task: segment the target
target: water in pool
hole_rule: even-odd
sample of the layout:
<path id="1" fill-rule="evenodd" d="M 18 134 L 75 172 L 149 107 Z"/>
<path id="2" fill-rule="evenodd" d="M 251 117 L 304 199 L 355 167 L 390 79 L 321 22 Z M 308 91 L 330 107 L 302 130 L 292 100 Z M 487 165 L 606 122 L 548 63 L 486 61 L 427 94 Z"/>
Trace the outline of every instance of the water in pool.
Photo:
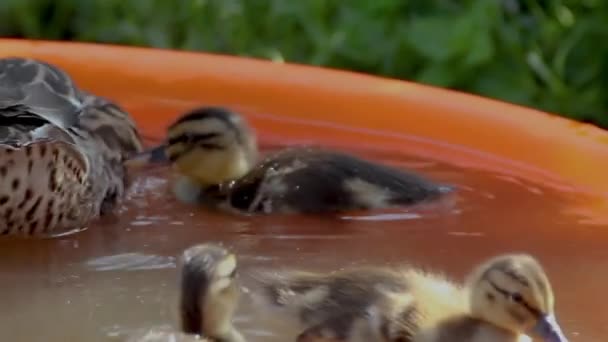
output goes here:
<path id="1" fill-rule="evenodd" d="M 605 322 L 608 312 L 602 291 L 608 286 L 608 231 L 594 215 L 593 209 L 582 210 L 591 199 L 564 185 L 537 183 L 505 173 L 463 167 L 407 153 L 418 149 L 415 141 L 409 141 L 400 152 L 351 148 L 351 152 L 398 166 L 413 168 L 435 179 L 457 185 L 460 191 L 456 195 L 436 205 L 379 213 L 361 213 L 330 218 L 292 217 L 235 217 L 177 203 L 167 189 L 169 180 L 167 170 L 151 170 L 136 176 L 132 190 L 119 215 L 96 223 L 84 232 L 51 240 L 24 240 L 6 239 L 0 241 L 0 291 L 3 305 L 0 311 L 0 335 L 4 341 L 103 341 L 122 340 L 130 333 L 139 329 L 167 326 L 178 327 L 176 318 L 177 280 L 176 258 L 184 249 L 198 242 L 212 241 L 221 242 L 239 255 L 243 274 L 257 267 L 302 267 L 315 270 L 328 270 L 359 264 L 396 265 L 404 261 L 443 271 L 459 280 L 482 259 L 504 252 L 523 251 L 536 255 L 546 268 L 556 292 L 558 317 L 570 341 L 601 342 L 608 332 Z M 242 298 L 236 324 L 250 341 L 289 341 L 294 332 L 277 321 L 261 321 L 246 293 Z"/>

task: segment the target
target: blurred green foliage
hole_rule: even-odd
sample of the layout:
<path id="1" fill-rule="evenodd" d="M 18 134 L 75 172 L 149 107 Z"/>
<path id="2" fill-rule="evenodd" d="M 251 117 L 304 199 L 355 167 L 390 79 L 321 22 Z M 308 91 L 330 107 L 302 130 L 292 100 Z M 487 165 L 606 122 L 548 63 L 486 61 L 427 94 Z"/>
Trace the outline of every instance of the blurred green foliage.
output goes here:
<path id="1" fill-rule="evenodd" d="M 354 70 L 452 88 L 546 110 L 608 128 L 608 0 L 388 0 L 165 0 L 0 0 L 0 36 L 89 41 L 226 53 Z"/>

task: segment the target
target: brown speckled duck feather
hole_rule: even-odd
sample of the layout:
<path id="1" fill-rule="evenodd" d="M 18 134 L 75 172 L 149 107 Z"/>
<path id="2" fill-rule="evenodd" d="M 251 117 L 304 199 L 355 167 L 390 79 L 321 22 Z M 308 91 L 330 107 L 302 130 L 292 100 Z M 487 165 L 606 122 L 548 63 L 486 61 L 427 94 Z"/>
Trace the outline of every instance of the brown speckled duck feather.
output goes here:
<path id="1" fill-rule="evenodd" d="M 58 67 L 45 62 L 27 58 L 0 58 L 0 218 L 0 234 L 26 236 L 52 236 L 64 234 L 85 228 L 92 219 L 111 211 L 122 198 L 126 184 L 126 174 L 122 162 L 129 154 L 141 152 L 142 144 L 136 126 L 128 113 L 112 102 L 79 89 L 69 75 Z"/>

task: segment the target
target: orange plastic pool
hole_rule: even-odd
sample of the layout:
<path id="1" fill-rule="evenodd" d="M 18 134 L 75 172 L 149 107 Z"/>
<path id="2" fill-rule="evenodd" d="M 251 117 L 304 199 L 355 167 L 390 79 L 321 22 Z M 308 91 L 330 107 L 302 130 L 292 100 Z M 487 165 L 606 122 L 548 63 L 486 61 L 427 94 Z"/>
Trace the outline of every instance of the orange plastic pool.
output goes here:
<path id="1" fill-rule="evenodd" d="M 601 341 L 608 333 L 603 292 L 608 285 L 608 193 L 608 132 L 533 110 L 474 96 L 410 83 L 345 72 L 214 55 L 85 44 L 0 40 L 0 56 L 31 56 L 57 64 L 73 75 L 80 87 L 118 101 L 133 114 L 147 137 L 160 139 L 167 124 L 180 112 L 204 103 L 231 106 L 247 116 L 258 131 L 263 147 L 310 142 L 346 149 L 400 165 L 421 168 L 436 178 L 456 183 L 463 190 L 455 202 L 436 210 L 408 211 L 399 215 L 345 217 L 340 221 L 269 218 L 236 219 L 177 205 L 163 189 L 166 174 L 144 175 L 118 221 L 103 222 L 78 235 L 47 241 L 1 241 L 0 250 L 0 291 L 9 299 L 0 311 L 0 336 L 19 340 L 33 340 L 42 335 L 48 341 L 83 340 L 104 341 L 131 329 L 161 324 L 175 325 L 172 302 L 175 297 L 173 256 L 193 242 L 212 239 L 224 241 L 241 253 L 246 265 L 297 265 L 332 267 L 361 262 L 388 263 L 409 260 L 446 270 L 459 277 L 481 258 L 506 251 L 523 250 L 538 255 L 555 282 L 558 310 L 565 332 L 572 341 Z M 251 308 L 246 305 L 240 321 L 253 341 L 274 341 L 268 331 L 256 326 Z"/>

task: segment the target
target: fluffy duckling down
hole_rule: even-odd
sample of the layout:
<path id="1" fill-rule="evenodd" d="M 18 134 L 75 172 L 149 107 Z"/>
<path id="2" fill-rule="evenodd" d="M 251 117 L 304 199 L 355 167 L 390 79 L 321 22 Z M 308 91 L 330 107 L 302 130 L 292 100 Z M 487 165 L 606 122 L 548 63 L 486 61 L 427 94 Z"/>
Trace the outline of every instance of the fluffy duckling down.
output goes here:
<path id="1" fill-rule="evenodd" d="M 179 176 L 173 188 L 177 198 L 184 202 L 205 204 L 229 210 L 247 213 L 320 213 L 375 209 L 415 204 L 435 200 L 452 191 L 452 187 L 436 183 L 417 174 L 362 159 L 345 153 L 314 147 L 292 147 L 271 154 L 260 160 L 256 136 L 243 117 L 227 109 L 218 107 L 202 107 L 182 115 L 168 128 L 166 143 L 134 157 L 127 163 L 130 167 L 160 163 L 171 163 Z"/>
<path id="2" fill-rule="evenodd" d="M 235 279 L 237 270 L 237 263 L 236 256 L 220 246 L 212 244 L 201 244 L 189 248 L 185 250 L 182 257 L 181 280 L 181 287 L 179 305 L 181 328 L 180 332 L 171 331 L 162 329 L 151 329 L 133 336 L 127 341 L 134 342 L 175 342 L 179 341 L 220 342 L 245 342 L 245 340 L 232 323 L 233 317 L 237 308 L 240 295 L 240 289 Z"/>
<path id="3" fill-rule="evenodd" d="M 523 254 L 513 254 L 494 257 L 478 266 L 471 273 L 464 284 L 455 283 L 440 275 L 426 272 L 413 268 L 400 269 L 367 267 L 344 270 L 329 274 L 295 271 L 259 273 L 257 277 L 261 287 L 257 292 L 258 300 L 274 313 L 280 313 L 283 319 L 290 317 L 298 322 L 303 328 L 296 338 L 298 342 L 321 340 L 353 341 L 428 342 L 520 342 L 534 340 L 549 342 L 568 342 L 556 320 L 554 309 L 554 294 L 550 283 L 541 265 L 531 256 Z"/>

